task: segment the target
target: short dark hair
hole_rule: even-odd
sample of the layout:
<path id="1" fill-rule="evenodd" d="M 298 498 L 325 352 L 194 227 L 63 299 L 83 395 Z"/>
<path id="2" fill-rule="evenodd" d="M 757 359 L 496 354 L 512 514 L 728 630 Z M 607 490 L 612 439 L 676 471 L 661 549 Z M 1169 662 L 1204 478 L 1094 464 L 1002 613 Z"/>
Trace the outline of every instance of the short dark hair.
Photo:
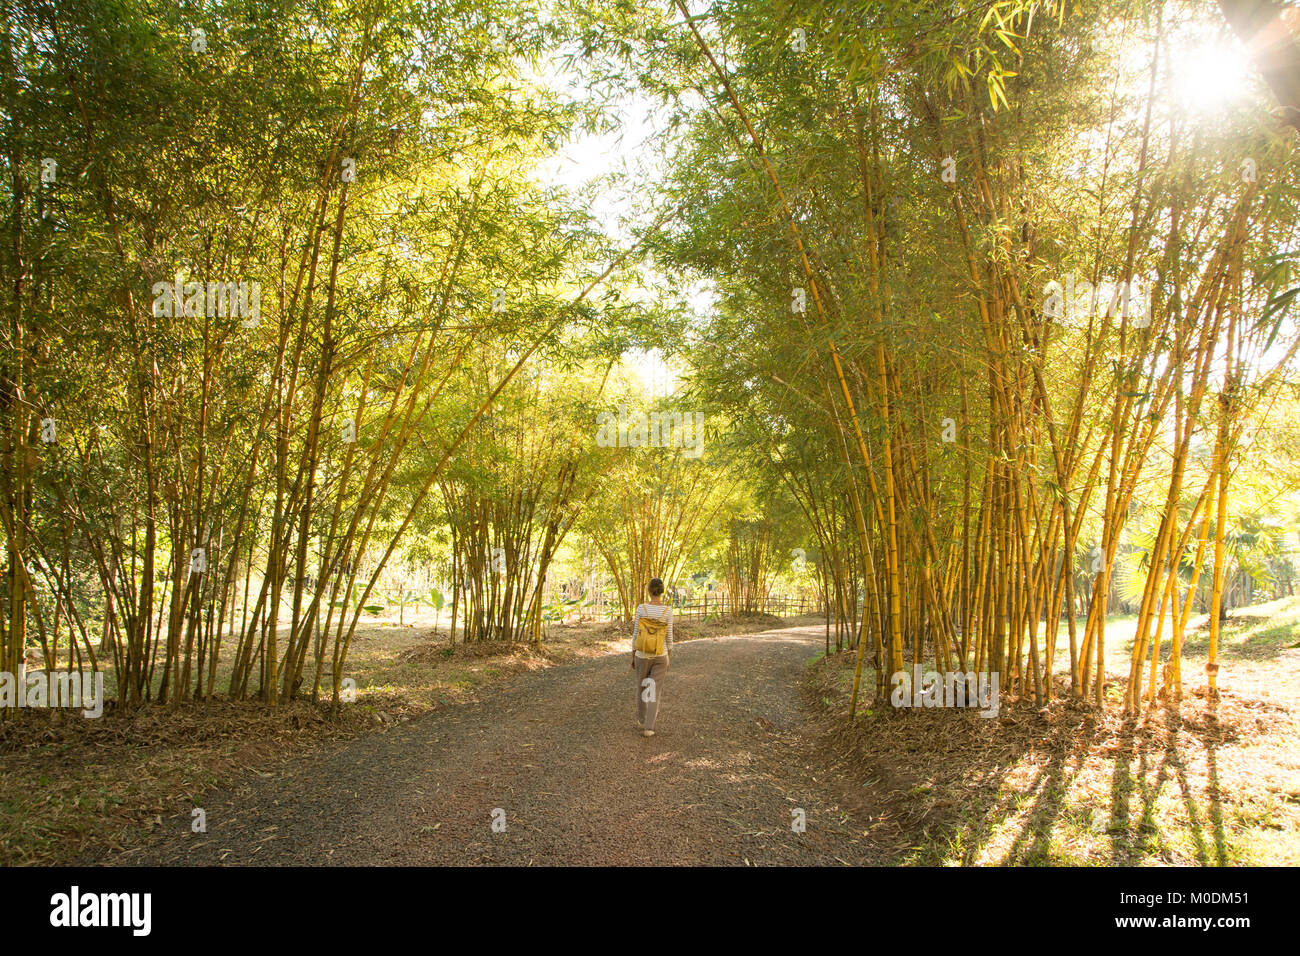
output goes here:
<path id="1" fill-rule="evenodd" d="M 652 597 L 662 595 L 664 591 L 664 586 L 663 581 L 659 578 L 652 578 L 649 583 L 648 588 L 649 593 Z"/>

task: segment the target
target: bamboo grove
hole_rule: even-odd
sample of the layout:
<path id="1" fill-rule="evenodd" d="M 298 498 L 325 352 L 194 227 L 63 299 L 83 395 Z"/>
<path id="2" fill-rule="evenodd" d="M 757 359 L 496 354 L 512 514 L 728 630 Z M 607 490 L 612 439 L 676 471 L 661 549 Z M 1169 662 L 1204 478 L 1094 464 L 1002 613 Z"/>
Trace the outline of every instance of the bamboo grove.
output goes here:
<path id="1" fill-rule="evenodd" d="M 690 211 L 657 252 L 716 283 L 721 317 L 695 342 L 695 388 L 735 421 L 756 461 L 772 464 L 804 511 L 836 578 L 858 576 L 864 612 L 851 641 L 875 673 L 877 694 L 909 658 L 944 671 L 997 671 L 1007 692 L 1041 705 L 1058 692 L 1105 703 L 1106 614 L 1117 568 L 1130 559 L 1136 522 L 1150 523 L 1129 674 L 1110 696 L 1130 712 L 1183 694 L 1182 646 L 1205 558 L 1213 581 L 1207 690 L 1214 695 L 1231 491 L 1243 433 L 1294 387 L 1291 364 L 1300 343 L 1293 311 L 1297 216 L 1295 132 L 1261 107 L 1203 122 L 1175 95 L 1169 63 L 1204 14 L 1166 3 L 713 4 L 705 10 L 677 1 L 654 26 L 605 15 L 600 27 L 638 39 L 633 58 L 690 133 L 672 160 L 670 197 Z M 1068 653 L 1068 678 L 1056 686 L 1051 675 Z"/>
<path id="2" fill-rule="evenodd" d="M 1221 622 L 1269 515 L 1251 505 L 1274 473 L 1294 491 L 1296 384 L 1297 131 L 1271 110 L 1262 81 L 1245 106 L 1212 114 L 1180 92 L 1180 56 L 1195 40 L 1240 18 L 1169 0 L 871 2 L 382 0 L 166 3 L 155 0 L 1 0 L 0 83 L 4 88 L 0 514 L 4 535 L 0 671 L 17 673 L 34 652 L 46 669 L 109 671 L 121 707 L 210 699 L 329 700 L 337 707 L 358 627 L 397 588 L 448 610 L 451 640 L 541 643 L 563 590 L 630 617 L 652 575 L 680 594 L 715 587 L 724 612 L 759 612 L 775 591 L 815 595 L 835 648 L 857 654 L 852 713 L 913 665 L 998 673 L 1004 693 L 1042 706 L 1061 695 L 1133 712 L 1182 697 L 1192 613 L 1209 614 L 1207 692 L 1216 693 Z M 614 130 L 611 105 L 630 94 L 664 117 L 652 171 L 609 177 L 584 197 L 548 183 L 542 167 L 576 136 Z M 608 440 L 592 420 L 632 406 L 679 425 L 700 419 L 690 439 L 648 448 Z M 674 394 L 657 394 L 628 372 L 629 354 L 656 348 L 684 372 Z M 1107 671 L 1107 620 L 1120 598 L 1137 616 L 1127 675 Z M 603 221 L 593 200 L 616 186 L 632 199 L 628 221 Z M 555 73 L 581 78 L 581 94 L 562 94 Z"/>
<path id="3" fill-rule="evenodd" d="M 28 638 L 37 638 L 47 667 L 111 667 L 122 704 L 208 697 L 221 661 L 231 664 L 226 693 L 277 702 L 298 693 L 337 695 L 359 614 L 407 528 L 434 506 L 429 492 L 455 479 L 459 451 L 523 381 L 519 370 L 591 318 L 593 293 L 616 268 L 587 224 L 523 174 L 520 159 L 545 154 L 583 116 L 538 88 L 523 90 L 516 64 L 541 45 L 546 29 L 526 12 L 419 3 L 216 5 L 186 17 L 171 4 L 6 4 L 3 61 L 8 172 L 4 434 L 5 625 L 0 641 L 4 669 L 17 673 Z M 235 280 L 259 283 L 251 317 L 213 301 L 213 289 Z M 58 173 L 37 178 L 46 156 Z"/>

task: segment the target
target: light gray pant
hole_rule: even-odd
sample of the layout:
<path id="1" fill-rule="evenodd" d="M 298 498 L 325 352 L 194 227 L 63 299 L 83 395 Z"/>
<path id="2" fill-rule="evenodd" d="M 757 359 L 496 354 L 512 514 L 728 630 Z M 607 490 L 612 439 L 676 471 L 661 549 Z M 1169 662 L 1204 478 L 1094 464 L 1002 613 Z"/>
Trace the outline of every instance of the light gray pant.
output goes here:
<path id="1" fill-rule="evenodd" d="M 659 703 L 662 698 L 663 680 L 667 668 L 668 656 L 662 655 L 654 658 L 635 657 L 637 708 L 638 720 L 645 729 L 653 731 Z"/>

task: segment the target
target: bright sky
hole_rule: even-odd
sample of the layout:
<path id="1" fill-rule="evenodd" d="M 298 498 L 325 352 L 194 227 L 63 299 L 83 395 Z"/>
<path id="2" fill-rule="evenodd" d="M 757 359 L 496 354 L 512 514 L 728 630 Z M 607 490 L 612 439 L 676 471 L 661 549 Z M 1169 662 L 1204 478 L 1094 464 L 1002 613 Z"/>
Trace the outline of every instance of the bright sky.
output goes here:
<path id="1" fill-rule="evenodd" d="M 538 165 L 538 179 L 581 195 L 596 180 L 616 173 L 626 176 L 623 184 L 595 191 L 588 210 L 608 234 L 627 241 L 630 237 L 625 223 L 636 215 L 636 189 L 649 189 L 660 176 L 659 150 L 666 119 L 666 112 L 649 98 L 631 93 L 611 108 L 619 128 L 606 134 L 579 134 L 557 156 Z M 624 355 L 629 368 L 636 371 L 648 393 L 654 397 L 670 395 L 677 389 L 677 370 L 665 363 L 658 348 L 647 351 L 636 349 Z M 530 80 L 568 95 L 583 97 L 580 79 L 552 58 Z M 708 314 L 715 299 L 708 289 L 701 286 L 687 295 L 687 305 L 700 317 Z M 658 291 L 644 288 L 628 291 L 633 301 L 652 302 Z"/>
<path id="2" fill-rule="evenodd" d="M 1185 25 L 1170 42 L 1164 54 L 1169 57 L 1169 70 L 1172 94 L 1179 104 L 1191 114 L 1208 115 L 1246 99 L 1257 81 L 1256 74 L 1243 46 L 1233 33 L 1225 28 L 1221 34 L 1215 31 L 1202 19 Z"/>

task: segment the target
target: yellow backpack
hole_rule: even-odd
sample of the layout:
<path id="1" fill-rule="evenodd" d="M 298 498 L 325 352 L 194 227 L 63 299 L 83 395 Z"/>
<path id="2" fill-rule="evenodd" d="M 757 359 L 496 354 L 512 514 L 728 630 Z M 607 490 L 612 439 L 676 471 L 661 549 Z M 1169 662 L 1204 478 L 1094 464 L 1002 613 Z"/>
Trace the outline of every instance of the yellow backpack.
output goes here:
<path id="1" fill-rule="evenodd" d="M 666 653 L 666 644 L 667 622 L 646 616 L 642 616 L 639 620 L 635 642 L 635 650 L 654 657 L 661 656 Z"/>

